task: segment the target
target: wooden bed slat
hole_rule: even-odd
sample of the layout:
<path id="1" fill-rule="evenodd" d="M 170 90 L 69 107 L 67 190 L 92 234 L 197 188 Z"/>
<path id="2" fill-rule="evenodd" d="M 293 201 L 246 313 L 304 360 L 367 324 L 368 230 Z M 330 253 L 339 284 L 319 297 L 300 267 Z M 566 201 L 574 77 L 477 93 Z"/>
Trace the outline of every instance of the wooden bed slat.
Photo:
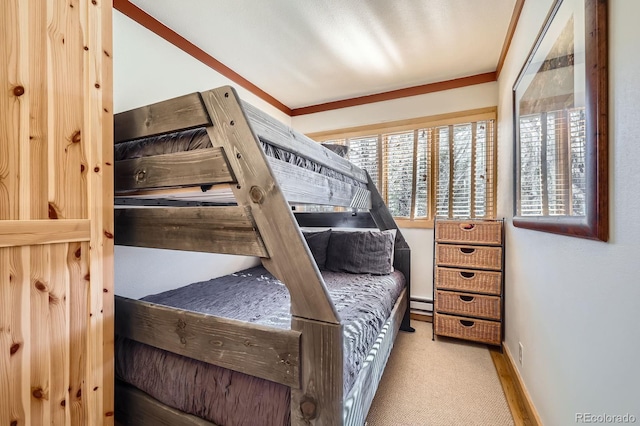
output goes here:
<path id="1" fill-rule="evenodd" d="M 116 379 L 115 386 L 115 412 L 117 421 L 116 425 L 157 426 L 217 426 L 217 425 L 197 417 L 169 407 L 159 402 L 147 394 L 134 387 L 120 381 Z"/>
<path id="2" fill-rule="evenodd" d="M 252 105 L 245 102 L 241 102 L 251 126 L 256 135 L 273 145 L 304 157 L 359 181 L 365 183 L 367 182 L 366 175 L 363 170 L 304 135 L 290 128 L 283 123 L 260 110 Z"/>
<path id="3" fill-rule="evenodd" d="M 249 207 L 171 207 L 163 208 L 150 207 L 146 208 L 119 208 L 114 211 L 115 227 L 115 244 L 119 245 L 194 251 L 199 252 L 212 252 L 253 256 L 268 258 L 268 253 L 256 229 Z"/>
<path id="4" fill-rule="evenodd" d="M 116 296 L 116 318 L 115 333 L 120 336 L 191 358 L 296 388 L 300 386 L 299 370 L 300 356 L 300 332 L 269 327 L 182 310 L 142 301 Z"/>
<path id="5" fill-rule="evenodd" d="M 208 149 L 180 152 L 119 161 L 115 162 L 115 192 L 177 186 L 204 185 L 234 182 L 221 148 L 210 148 Z"/>
<path id="6" fill-rule="evenodd" d="M 268 161 L 284 194 L 287 201 L 291 203 L 328 205 L 350 207 L 366 209 L 370 208 L 370 198 L 368 190 L 354 186 L 334 178 L 328 177 L 304 168 L 273 158 L 269 157 Z"/>
<path id="7" fill-rule="evenodd" d="M 203 106 L 199 93 L 194 93 L 182 96 L 131 110 L 114 115 L 114 143 L 117 144 L 129 140 L 198 127 L 208 126 L 212 124 Z"/>

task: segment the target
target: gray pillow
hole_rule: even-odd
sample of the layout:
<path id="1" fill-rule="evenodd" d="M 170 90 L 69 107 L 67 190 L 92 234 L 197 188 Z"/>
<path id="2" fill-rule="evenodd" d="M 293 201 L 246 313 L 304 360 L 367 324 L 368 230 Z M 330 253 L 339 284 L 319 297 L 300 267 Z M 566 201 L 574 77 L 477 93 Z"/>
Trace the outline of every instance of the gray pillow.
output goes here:
<path id="1" fill-rule="evenodd" d="M 303 235 L 319 269 L 325 269 L 327 250 L 331 233 L 332 233 L 330 228 L 329 230 L 314 232 L 303 231 Z"/>
<path id="2" fill-rule="evenodd" d="M 395 230 L 380 231 L 368 230 L 367 231 L 345 232 L 333 231 L 330 236 L 327 252 L 326 268 L 331 271 L 338 272 L 365 273 L 380 275 L 390 274 L 393 270 L 393 255 L 395 235 Z"/>

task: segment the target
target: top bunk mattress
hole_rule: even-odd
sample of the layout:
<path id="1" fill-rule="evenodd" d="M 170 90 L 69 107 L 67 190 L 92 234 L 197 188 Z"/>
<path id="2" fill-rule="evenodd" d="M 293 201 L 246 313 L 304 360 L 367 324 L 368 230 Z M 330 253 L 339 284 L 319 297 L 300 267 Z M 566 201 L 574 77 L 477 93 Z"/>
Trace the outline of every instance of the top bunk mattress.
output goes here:
<path id="1" fill-rule="evenodd" d="M 176 355 L 136 342 L 118 339 L 116 347 L 116 373 L 119 378 L 141 389 L 167 405 L 222 424 L 233 423 L 230 412 L 243 412 L 248 415 L 255 409 L 274 406 L 286 417 L 288 413 L 288 387 Z M 284 329 L 290 329 L 291 322 L 289 293 L 284 284 L 275 278 L 263 267 L 259 266 L 208 281 L 191 284 L 184 287 L 145 297 L 142 300 L 182 309 Z M 350 389 L 405 285 L 405 277 L 397 270 L 388 275 L 353 274 L 341 272 L 322 271 L 326 286 L 343 325 L 344 377 L 343 389 L 345 396 Z M 260 400 L 251 402 L 245 393 L 249 389 L 259 389 Z M 231 401 L 231 408 L 222 406 L 220 400 Z M 262 401 L 268 394 L 271 402 Z M 274 405 L 273 399 L 280 401 Z"/>
<path id="2" fill-rule="evenodd" d="M 151 156 L 203 149 L 212 148 L 213 146 L 205 128 L 197 128 L 118 143 L 114 148 L 114 160 L 119 161 Z M 260 144 L 263 150 L 268 157 L 274 158 L 320 174 L 324 176 L 330 177 L 360 188 L 366 188 L 366 184 L 323 165 L 274 145 L 259 137 Z"/>

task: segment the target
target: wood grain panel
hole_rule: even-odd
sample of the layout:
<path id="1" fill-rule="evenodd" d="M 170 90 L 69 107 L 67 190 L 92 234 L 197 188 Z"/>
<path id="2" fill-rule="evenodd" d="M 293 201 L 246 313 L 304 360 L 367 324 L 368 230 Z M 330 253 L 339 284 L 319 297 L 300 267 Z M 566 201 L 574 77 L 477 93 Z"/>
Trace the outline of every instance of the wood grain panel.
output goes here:
<path id="1" fill-rule="evenodd" d="M 192 128 L 212 125 L 204 108 L 199 93 L 193 93 L 123 112 L 114 115 L 114 140 L 116 144 L 124 141 Z"/>
<path id="2" fill-rule="evenodd" d="M 142 301 L 116 296 L 116 334 L 140 342 L 205 362 L 294 387 L 299 387 L 299 367 L 300 333 L 296 331 L 279 329 L 177 309 Z"/>
<path id="3" fill-rule="evenodd" d="M 269 157 L 268 161 L 280 187 L 288 203 L 315 204 L 369 209 L 371 205 L 369 191 L 349 184 L 339 180 L 325 176 L 284 161 Z"/>
<path id="4" fill-rule="evenodd" d="M 29 280 L 30 298 L 30 305 L 22 307 L 29 310 L 31 328 L 29 335 L 31 343 L 31 357 L 30 361 L 31 371 L 31 381 L 30 385 L 31 393 L 31 420 L 33 424 L 52 424 L 50 395 L 51 387 L 51 353 L 49 315 L 49 290 L 51 286 L 51 279 L 49 263 L 43 261 L 49 248 L 44 246 L 39 248 L 33 248 L 30 253 L 23 257 L 26 263 L 30 264 L 30 276 Z M 34 255 L 32 260 L 29 254 Z"/>
<path id="5" fill-rule="evenodd" d="M 48 219 L 48 177 L 49 173 L 48 154 L 48 109 L 47 98 L 49 67 L 47 56 L 47 2 L 30 1 L 28 9 L 29 41 L 28 67 L 29 83 L 26 95 L 28 99 L 28 113 L 24 110 L 22 118 L 28 121 L 21 136 L 21 176 L 28 179 L 22 184 L 24 196 L 30 201 L 21 204 L 21 218 L 40 219 Z"/>
<path id="6" fill-rule="evenodd" d="M 114 186 L 113 119 L 112 6 L 111 2 L 92 2 L 93 13 L 89 28 L 92 28 L 93 43 L 101 47 L 98 51 L 99 58 L 96 62 L 100 76 L 102 89 L 97 94 L 98 104 L 93 104 L 91 109 L 93 126 L 92 133 L 95 134 L 91 151 L 93 162 L 98 164 L 100 171 L 94 173 L 90 187 L 91 193 L 90 200 L 97 200 L 90 207 L 91 226 L 92 237 L 90 251 L 90 269 L 92 278 L 90 311 L 99 314 L 93 317 L 88 331 L 92 352 L 90 369 L 93 373 L 94 387 L 99 386 L 102 391 L 102 411 L 95 411 L 100 417 L 96 419 L 96 424 L 112 426 L 114 422 L 114 294 L 114 221 L 113 217 L 114 199 Z M 102 334 L 92 335 L 91 330 L 101 330 Z M 90 56 L 84 58 L 91 60 Z"/>
<path id="7" fill-rule="evenodd" d="M 21 122 L 21 99 L 25 94 L 24 83 L 28 76 L 21 73 L 24 66 L 20 61 L 25 61 L 24 57 L 19 54 L 18 43 L 25 38 L 26 34 L 20 33 L 19 20 L 20 0 L 8 0 L 0 3 L 0 26 L 3 30 L 2 37 L 4 42 L 0 44 L 0 58 L 2 65 L 0 69 L 0 81 L 5 89 L 0 96 L 0 156 L 0 220 L 13 219 L 19 219 L 20 194 L 18 189 L 20 136 L 24 122 Z"/>
<path id="8" fill-rule="evenodd" d="M 45 288 L 48 293 L 48 332 L 50 340 L 50 383 L 49 396 L 52 424 L 66 425 L 71 423 L 70 411 L 67 405 L 69 397 L 70 354 L 68 346 L 70 319 L 69 314 L 69 307 L 73 301 L 68 297 L 70 288 L 70 276 L 67 272 L 67 251 L 75 245 L 58 244 L 49 246 L 32 246 L 32 270 L 36 269 L 39 264 L 45 264 L 44 255 L 48 254 L 51 266 L 48 271 L 49 275 L 46 280 Z"/>
<path id="9" fill-rule="evenodd" d="M 0 221 L 0 247 L 22 246 L 31 245 L 60 243 L 74 241 L 88 241 L 90 238 L 90 221 L 85 219 L 71 219 L 67 220 L 12 220 Z"/>
<path id="10" fill-rule="evenodd" d="M 29 265 L 24 261 L 28 259 L 28 248 L 24 247 L 15 248 L 0 248 L 0 306 L 4 307 L 0 311 L 0 422 L 5 425 L 15 421 L 19 424 L 31 424 L 30 401 L 31 397 L 30 384 L 30 356 L 31 352 L 29 312 L 20 309 L 24 306 L 29 306 Z"/>
<path id="11" fill-rule="evenodd" d="M 292 316 L 292 329 L 300 331 L 303 335 L 301 350 L 302 354 L 301 367 L 301 388 L 291 390 L 291 425 L 342 425 L 343 407 L 343 336 L 342 325 L 325 323 Z"/>
<path id="12" fill-rule="evenodd" d="M 20 396 L 20 392 L 14 386 L 12 375 L 11 363 L 13 359 L 12 355 L 16 355 L 19 347 L 12 351 L 14 343 L 11 333 L 13 326 L 11 322 L 13 310 L 7 308 L 13 306 L 13 301 L 11 295 L 11 286 L 14 276 L 10 271 L 9 261 L 12 249 L 10 248 L 0 248 L 0 306 L 4 307 L 0 311 L 0 424 L 10 424 L 13 420 L 14 414 L 17 418 L 18 413 L 12 413 L 12 407 L 16 395 Z M 16 411 L 20 411 L 19 405 Z M 21 418 L 24 420 L 24 413 Z"/>
<path id="13" fill-rule="evenodd" d="M 235 90 L 231 87 L 222 87 L 202 93 L 203 100 L 209 114 L 216 125 L 207 129 L 210 138 L 214 146 L 220 146 L 224 149 L 238 185 L 231 187 L 238 204 L 250 208 L 271 259 L 263 259 L 263 265 L 276 277 L 286 285 L 291 295 L 291 314 L 338 324 L 338 316 L 329 296 L 323 280 L 299 229 L 288 204 L 269 166 L 265 155 L 250 127 Z"/>
<path id="14" fill-rule="evenodd" d="M 205 185 L 220 183 L 229 183 L 234 182 L 228 167 L 221 148 L 206 149 L 173 153 L 120 161 L 116 162 L 115 169 L 115 192 L 175 186 Z"/>
<path id="15" fill-rule="evenodd" d="M 58 3 L 51 7 L 47 30 L 50 65 L 49 94 L 50 117 L 49 160 L 49 216 L 61 219 L 73 219 L 88 218 L 87 203 L 88 205 L 87 181 L 88 165 L 86 155 L 88 133 L 83 135 L 84 113 L 83 115 L 84 77 L 85 68 L 83 62 L 84 42 L 80 18 L 80 3 L 86 3 L 86 0 L 70 0 L 68 5 Z"/>
<path id="16" fill-rule="evenodd" d="M 88 424 L 88 408 L 87 401 L 89 389 L 86 381 L 87 373 L 87 349 L 89 310 L 88 301 L 89 297 L 89 271 L 87 261 L 88 252 L 86 244 L 78 243 L 72 243 L 64 253 L 58 254 L 66 258 L 67 271 L 70 275 L 70 282 L 68 299 L 70 300 L 69 312 L 69 335 L 68 344 L 70 356 L 69 400 L 68 402 L 72 424 Z"/>
<path id="17" fill-rule="evenodd" d="M 121 209 L 115 210 L 116 230 L 115 244 L 155 248 L 168 248 L 178 250 L 221 253 L 268 257 L 268 253 L 253 222 L 249 208 L 235 207 L 179 207 L 157 208 L 141 208 Z"/>
<path id="18" fill-rule="evenodd" d="M 103 312 L 102 300 L 108 299 L 102 288 L 112 289 L 112 202 L 112 151 L 111 2 L 76 0 L 61 2 L 30 0 L 9 0 L 0 4 L 0 24 L 4 31 L 0 43 L 0 83 L 6 89 L 0 97 L 0 215 L 0 276 L 0 424 L 38 424 L 89 425 L 111 424 L 108 418 L 103 421 L 103 401 L 114 399 L 103 395 L 103 384 L 112 381 L 112 351 L 103 332 L 103 323 L 99 316 L 91 317 L 89 306 Z M 94 395 L 86 392 L 87 385 L 97 389 Z M 89 272 L 90 255 L 93 259 L 91 279 Z"/>

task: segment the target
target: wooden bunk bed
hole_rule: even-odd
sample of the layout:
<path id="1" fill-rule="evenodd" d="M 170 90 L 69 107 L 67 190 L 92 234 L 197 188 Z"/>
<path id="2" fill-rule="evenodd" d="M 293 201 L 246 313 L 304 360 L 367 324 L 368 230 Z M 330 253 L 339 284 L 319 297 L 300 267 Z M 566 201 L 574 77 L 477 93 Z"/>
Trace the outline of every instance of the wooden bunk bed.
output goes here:
<path id="1" fill-rule="evenodd" d="M 212 147 L 115 161 L 116 210 L 115 215 L 115 244 L 134 246 L 259 256 L 264 267 L 287 287 L 290 297 L 291 330 L 282 330 L 116 296 L 116 335 L 173 353 L 285 385 L 290 388 L 291 425 L 363 425 L 398 330 L 414 331 L 410 326 L 408 298 L 410 293 L 410 250 L 369 176 L 355 165 L 239 99 L 233 87 L 222 87 L 126 111 L 115 116 L 115 146 L 134 140 L 204 127 Z M 343 391 L 343 326 L 300 228 L 306 226 L 396 229 L 393 267 L 404 275 L 406 283 L 347 395 Z M 116 420 L 122 424 L 212 425 L 212 423 L 170 408 L 133 387 L 117 381 L 116 388 Z M 293 213 L 293 204 L 318 204 L 347 207 L 358 213 Z M 265 156 L 267 149 L 294 154 L 298 160 Z M 312 170 L 300 167 L 299 162 L 312 162 Z"/>

